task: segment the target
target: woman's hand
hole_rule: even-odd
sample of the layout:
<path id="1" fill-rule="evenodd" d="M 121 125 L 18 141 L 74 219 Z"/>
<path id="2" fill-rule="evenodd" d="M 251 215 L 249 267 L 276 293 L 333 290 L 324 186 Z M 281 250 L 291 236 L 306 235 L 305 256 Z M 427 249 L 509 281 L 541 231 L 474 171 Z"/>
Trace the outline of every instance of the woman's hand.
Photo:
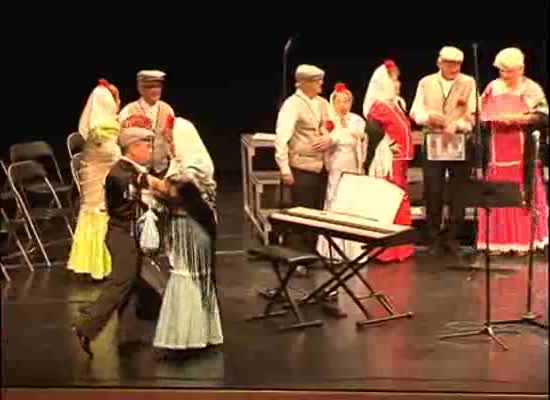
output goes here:
<path id="1" fill-rule="evenodd" d="M 355 139 L 359 141 L 362 141 L 366 136 L 365 132 L 359 130 L 357 131 L 352 132 L 352 137 Z"/>
<path id="2" fill-rule="evenodd" d="M 401 150 L 401 148 L 399 144 L 395 142 L 394 141 L 391 145 L 390 143 L 390 149 L 394 155 L 399 154 Z"/>

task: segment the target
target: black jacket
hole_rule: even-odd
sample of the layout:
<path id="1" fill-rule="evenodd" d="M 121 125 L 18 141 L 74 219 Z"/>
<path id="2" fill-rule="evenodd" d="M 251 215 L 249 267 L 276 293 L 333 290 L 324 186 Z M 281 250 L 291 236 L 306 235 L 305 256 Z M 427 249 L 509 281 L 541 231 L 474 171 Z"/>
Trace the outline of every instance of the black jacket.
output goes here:
<path id="1" fill-rule="evenodd" d="M 121 228 L 131 233 L 135 222 L 140 212 L 143 208 L 143 204 L 139 200 L 139 192 L 145 186 L 140 182 L 138 182 L 139 173 L 133 165 L 122 158 L 114 164 L 108 174 L 105 181 L 105 197 L 107 210 L 109 217 L 109 226 L 114 227 Z"/>

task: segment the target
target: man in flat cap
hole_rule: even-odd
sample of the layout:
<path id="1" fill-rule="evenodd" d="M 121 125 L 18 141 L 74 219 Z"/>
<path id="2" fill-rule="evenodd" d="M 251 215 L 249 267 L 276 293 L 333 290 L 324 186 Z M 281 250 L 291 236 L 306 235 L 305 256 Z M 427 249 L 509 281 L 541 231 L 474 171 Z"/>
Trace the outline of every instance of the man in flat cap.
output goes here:
<path id="1" fill-rule="evenodd" d="M 329 134 L 325 127 L 325 123 L 329 118 L 329 102 L 320 96 L 325 72 L 316 66 L 308 65 L 300 65 L 295 73 L 297 91 L 285 100 L 279 112 L 276 125 L 275 158 L 281 172 L 283 184 L 290 187 L 292 206 L 302 206 L 322 210 L 327 181 L 327 174 L 324 162 L 324 153 L 332 144 Z M 308 251 L 315 252 L 316 234 L 301 238 L 299 246 Z"/>
<path id="2" fill-rule="evenodd" d="M 142 206 L 139 194 L 142 188 L 149 188 L 161 192 L 169 192 L 166 183 L 148 175 L 145 166 L 151 157 L 151 140 L 155 134 L 144 128 L 132 127 L 121 130 L 118 140 L 123 155 L 113 166 L 105 179 L 106 204 L 109 220 L 106 238 L 106 243 L 112 258 L 112 271 L 101 294 L 73 327 L 75 333 L 83 350 L 92 358 L 90 343 L 103 329 L 115 311 L 119 314 L 119 334 L 125 329 L 124 323 L 135 320 L 137 292 L 146 285 L 140 280 L 141 258 L 137 240 L 135 222 Z M 119 335 L 120 346 L 128 344 Z"/>
<path id="3" fill-rule="evenodd" d="M 455 47 L 445 46 L 440 51 L 437 63 L 439 72 L 426 76 L 420 80 L 410 113 L 413 120 L 422 127 L 425 135 L 423 172 L 424 194 L 426 209 L 428 241 L 431 255 L 444 251 L 454 256 L 459 255 L 459 246 L 457 235 L 465 217 L 465 209 L 453 203 L 453 199 L 460 195 L 453 186 L 467 180 L 471 177 L 473 156 L 472 158 L 473 145 L 472 141 L 473 115 L 475 111 L 477 97 L 474 78 L 460 72 L 464 57 L 463 52 Z M 457 161 L 428 159 L 426 144 L 431 135 L 439 135 L 443 143 L 448 143 L 453 135 L 464 135 L 465 143 L 465 161 Z M 446 230 L 441 230 L 446 174 L 449 174 L 449 190 L 450 208 L 449 219 Z"/>
<path id="4" fill-rule="evenodd" d="M 137 85 L 138 91 L 141 97 L 136 101 L 130 103 L 123 108 L 119 115 L 119 119 L 123 127 L 127 127 L 127 122 L 130 117 L 137 115 L 141 115 L 147 117 L 150 122 L 150 128 L 155 134 L 153 149 L 152 166 L 152 172 L 157 176 L 162 176 L 168 167 L 168 146 L 165 141 L 162 134 L 170 117 L 175 117 L 175 113 L 171 106 L 165 102 L 161 100 L 163 86 L 166 74 L 164 72 L 156 70 L 143 70 L 137 73 Z"/>

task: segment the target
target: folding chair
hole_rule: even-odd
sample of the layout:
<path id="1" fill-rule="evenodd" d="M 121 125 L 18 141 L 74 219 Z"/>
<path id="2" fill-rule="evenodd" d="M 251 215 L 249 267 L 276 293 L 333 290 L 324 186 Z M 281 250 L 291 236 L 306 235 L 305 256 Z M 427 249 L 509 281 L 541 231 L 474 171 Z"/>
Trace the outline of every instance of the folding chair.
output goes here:
<path id="1" fill-rule="evenodd" d="M 33 141 L 35 142 L 30 142 L 14 144 L 10 148 L 10 162 L 13 163 L 30 160 L 38 162 L 48 169 L 49 163 L 53 167 L 56 177 L 56 179 L 50 176 L 50 182 L 55 191 L 59 194 L 66 193 L 66 194 L 70 193 L 71 185 L 65 184 L 57 159 L 50 145 L 43 141 Z M 49 189 L 42 184 L 28 189 L 36 193 L 48 193 Z"/>
<path id="2" fill-rule="evenodd" d="M 4 276 L 8 282 L 12 280 L 11 279 L 7 271 L 7 267 L 17 267 L 20 265 L 10 265 L 4 264 L 4 261 L 18 256 L 22 256 L 29 270 L 33 273 L 34 268 L 26 251 L 17 233 L 17 226 L 25 221 L 13 221 L 9 219 L 4 209 L 5 208 L 0 208 L 0 215 L 4 228 L 3 234 L 7 236 L 0 247 L 0 267 Z M 9 253 L 12 239 L 14 239 L 19 251 L 16 253 Z"/>
<path id="3" fill-rule="evenodd" d="M 79 173 L 81 162 L 82 156 L 82 152 L 81 154 L 80 152 L 73 155 L 70 161 L 70 165 L 72 177 L 73 177 L 73 181 L 77 189 L 79 195 L 81 194 L 80 177 Z"/>
<path id="4" fill-rule="evenodd" d="M 17 225 L 21 223 L 24 227 L 28 238 L 28 242 L 32 242 L 32 236 L 28 225 L 25 220 L 23 216 L 23 211 L 20 209 L 15 197 L 14 193 L 9 182 L 8 175 L 8 169 L 5 162 L 2 160 L 0 160 L 0 167 L 4 173 L 5 179 L 4 186 L 0 194 L 0 201 L 2 210 L 5 214 L 9 222 L 10 219 L 6 211 L 9 205 L 13 205 L 14 211 L 12 212 L 13 216 L 12 221 L 16 222 Z M 4 221 L 0 221 L 2 224 L 1 230 L 3 231 L 7 229 L 4 225 Z"/>
<path id="5" fill-rule="evenodd" d="M 51 183 L 43 166 L 37 162 L 33 161 L 22 161 L 13 163 L 8 168 L 8 179 L 17 201 L 19 207 L 23 212 L 23 214 L 29 226 L 33 237 L 37 243 L 46 263 L 48 267 L 51 267 L 51 263 L 46 251 L 45 246 L 41 239 L 37 225 L 34 221 L 49 221 L 55 218 L 63 218 L 72 239 L 73 233 L 68 217 L 73 211 L 64 209 L 58 196 Z M 36 185 L 41 185 L 47 189 L 53 200 L 53 204 L 57 207 L 32 207 L 30 200 L 31 195 L 36 193 L 28 189 L 38 186 Z"/>
<path id="6" fill-rule="evenodd" d="M 78 132 L 72 132 L 67 138 L 66 143 L 68 151 L 69 157 L 72 160 L 73 157 L 78 153 L 82 151 L 85 143 L 85 140 L 83 136 Z"/>

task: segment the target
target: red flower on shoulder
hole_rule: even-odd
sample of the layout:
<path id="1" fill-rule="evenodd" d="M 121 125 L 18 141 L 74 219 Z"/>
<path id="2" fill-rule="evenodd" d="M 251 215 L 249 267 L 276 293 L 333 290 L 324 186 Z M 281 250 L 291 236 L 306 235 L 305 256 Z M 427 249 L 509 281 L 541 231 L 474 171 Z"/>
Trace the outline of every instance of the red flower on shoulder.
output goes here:
<path id="1" fill-rule="evenodd" d="M 333 131 L 335 127 L 335 123 L 331 120 L 327 120 L 325 124 L 325 127 L 328 131 L 329 132 Z"/>
<path id="2" fill-rule="evenodd" d="M 457 106 L 461 106 L 461 107 L 466 105 L 466 100 L 463 98 L 459 98 L 457 101 Z"/>
<path id="3" fill-rule="evenodd" d="M 166 124 L 166 128 L 168 129 L 172 129 L 174 128 L 175 120 L 175 116 L 171 114 L 169 114 L 167 118 Z"/>

